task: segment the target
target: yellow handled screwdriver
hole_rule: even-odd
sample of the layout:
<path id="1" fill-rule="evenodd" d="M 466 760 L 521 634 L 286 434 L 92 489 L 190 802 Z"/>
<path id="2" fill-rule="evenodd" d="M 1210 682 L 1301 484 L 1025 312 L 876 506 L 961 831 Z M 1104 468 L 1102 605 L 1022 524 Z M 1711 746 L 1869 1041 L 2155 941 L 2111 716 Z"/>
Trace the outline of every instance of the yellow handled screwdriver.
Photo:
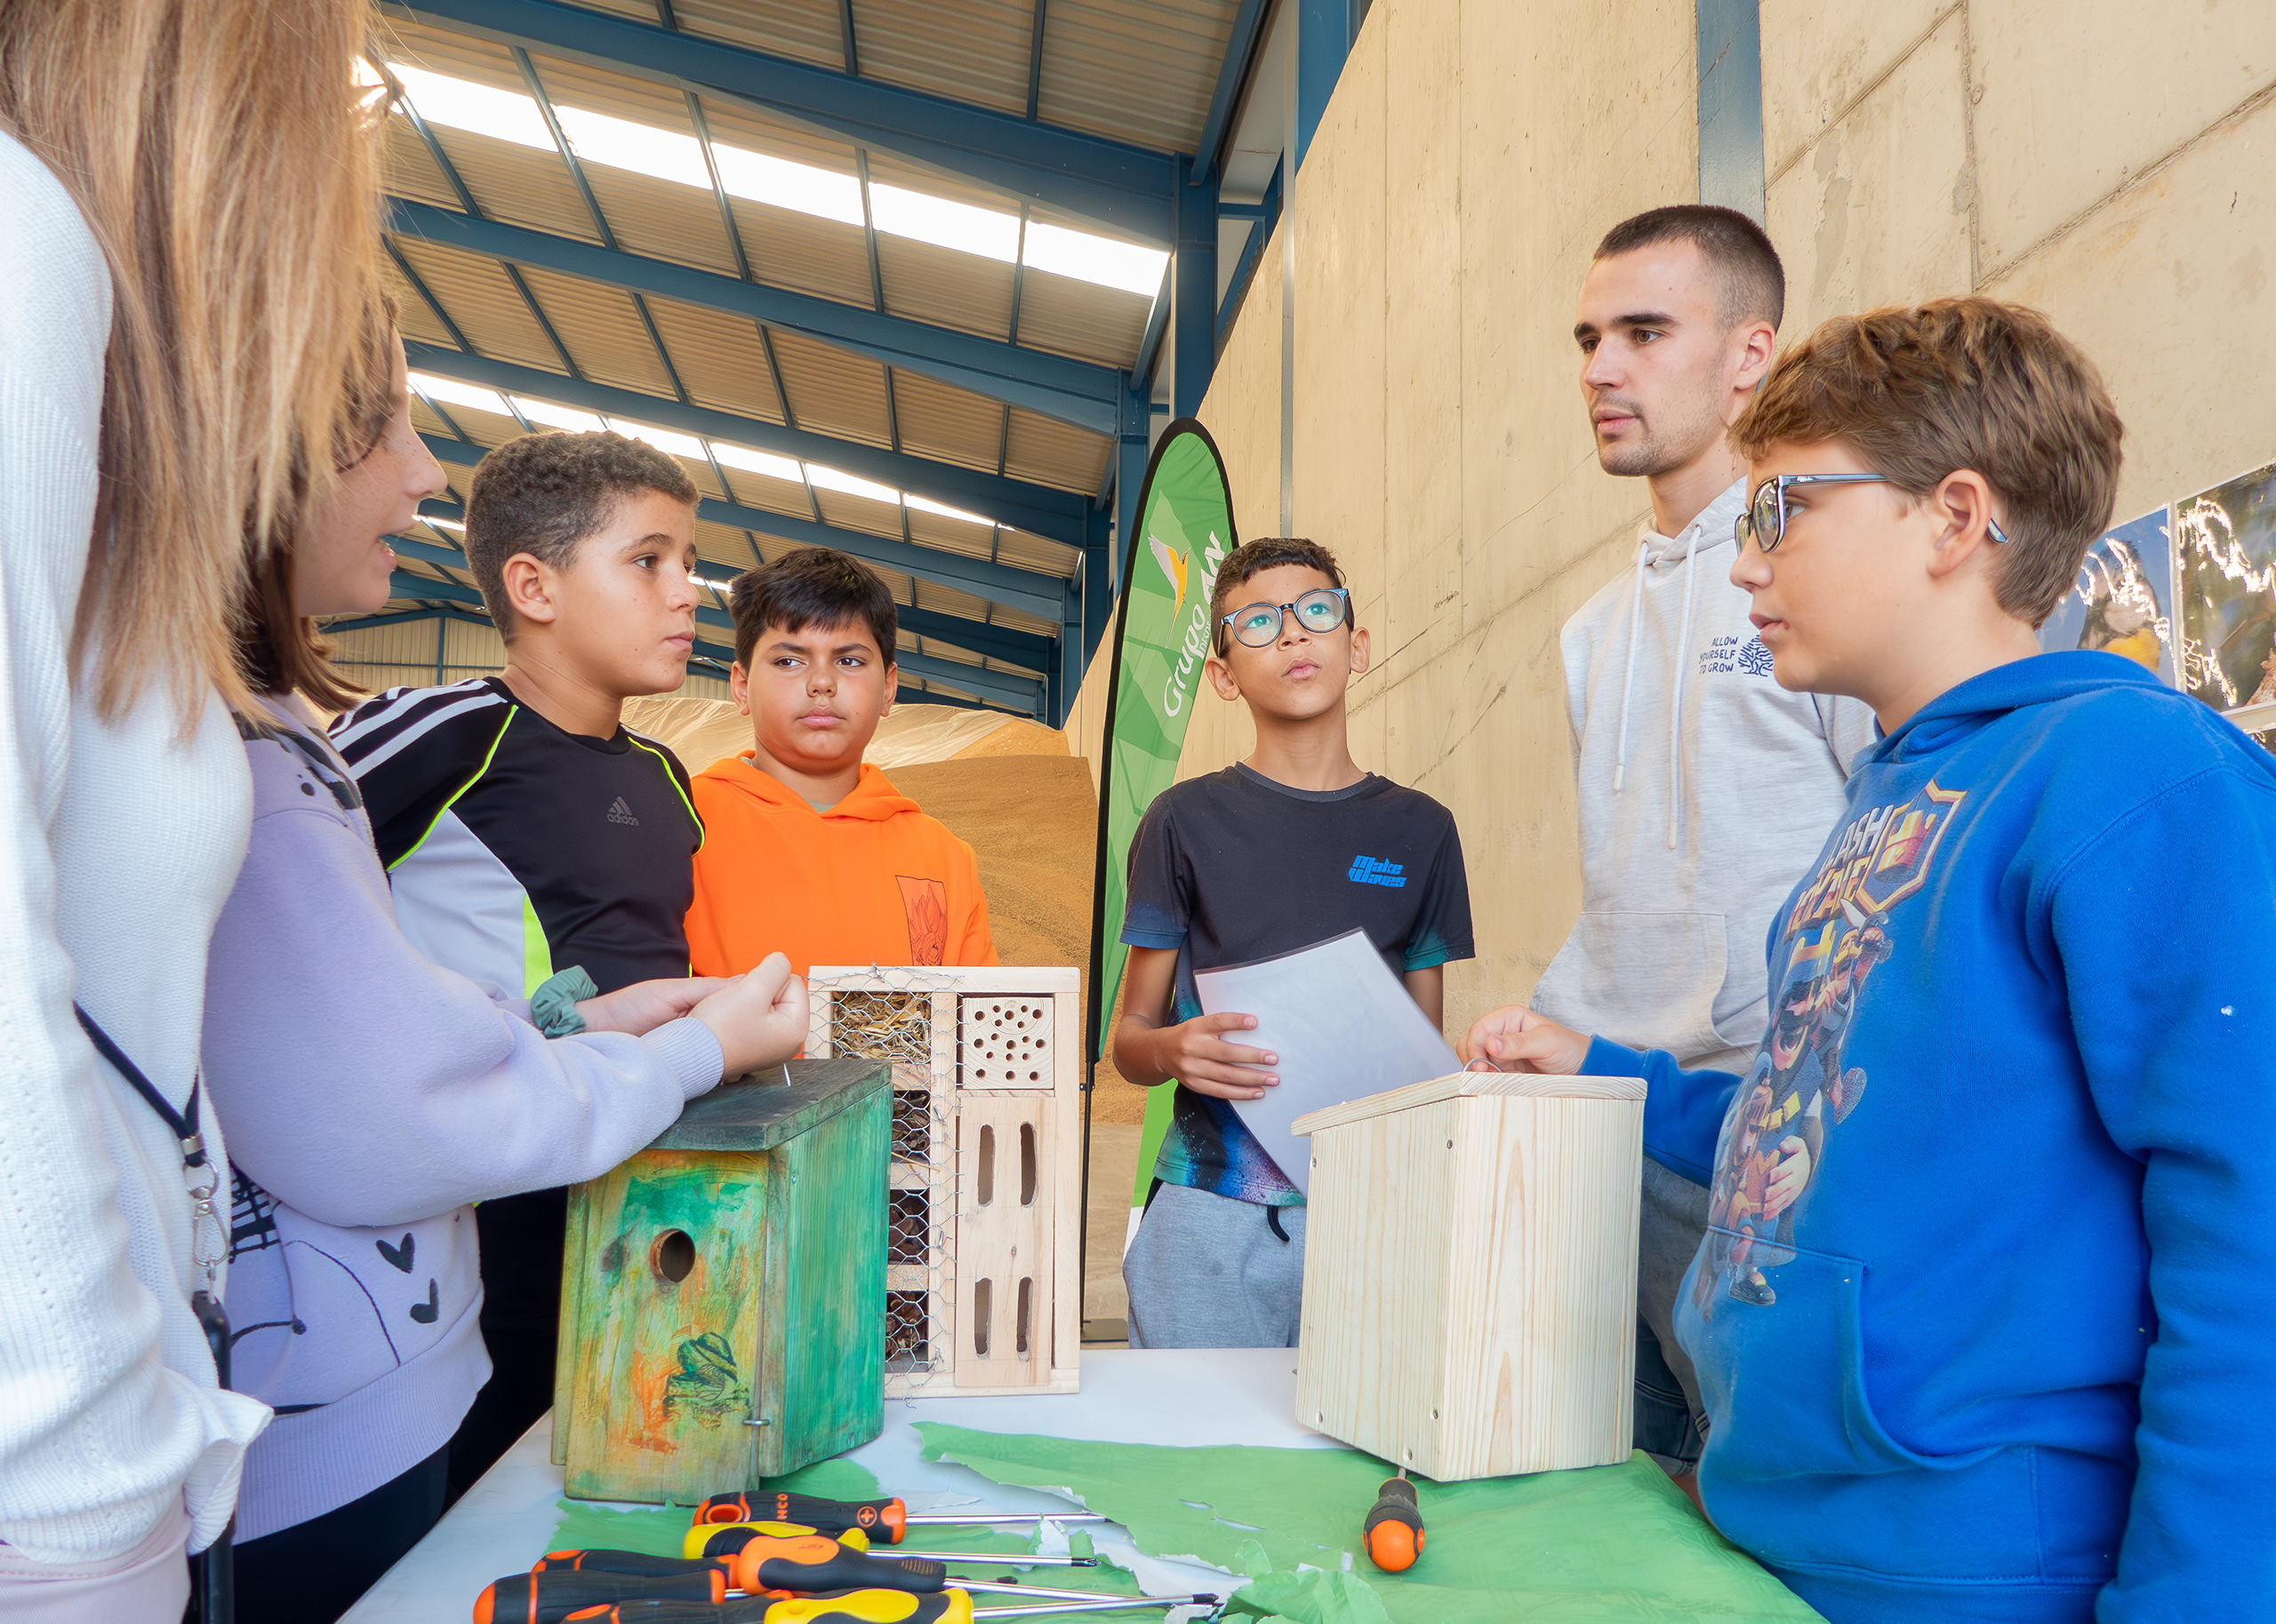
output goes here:
<path id="1" fill-rule="evenodd" d="M 662 1600 L 630 1601 L 590 1608 L 568 1615 L 572 1624 L 974 1624 L 981 1620 L 1102 1612 L 1143 1607 L 1214 1606 L 1220 1598 L 1207 1593 L 1147 1597 L 1101 1596 L 1080 1603 L 1054 1602 L 1031 1606 L 973 1607 L 970 1596 L 958 1589 L 924 1595 L 883 1590 L 859 1590 L 785 1601 L 754 1598 L 716 1604 Z"/>
<path id="2" fill-rule="evenodd" d="M 754 1539 L 795 1537 L 822 1532 L 856 1553 L 870 1549 L 866 1536 L 858 1528 L 830 1535 L 810 1527 L 772 1523 L 722 1524 L 697 1523 L 684 1538 L 683 1556 L 689 1560 L 705 1560 L 734 1556 Z M 880 1559 L 979 1563 L 1014 1566 L 1087 1567 L 1100 1565 L 1100 1558 L 1018 1553 L 972 1553 L 905 1551 L 896 1549 L 880 1555 Z"/>

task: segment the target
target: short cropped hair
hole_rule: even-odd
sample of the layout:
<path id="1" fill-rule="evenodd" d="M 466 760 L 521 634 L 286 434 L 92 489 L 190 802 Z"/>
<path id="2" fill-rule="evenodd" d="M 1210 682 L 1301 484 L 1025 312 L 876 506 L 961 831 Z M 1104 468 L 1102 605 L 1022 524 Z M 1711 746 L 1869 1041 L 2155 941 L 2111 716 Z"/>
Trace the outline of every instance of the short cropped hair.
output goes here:
<path id="1" fill-rule="evenodd" d="M 845 552 L 821 547 L 803 547 L 738 576 L 730 586 L 729 610 L 733 623 L 735 659 L 749 670 L 758 638 L 772 627 L 794 634 L 813 624 L 829 627 L 853 621 L 865 622 L 886 661 L 895 660 L 898 615 L 890 589 L 876 571 Z"/>
<path id="2" fill-rule="evenodd" d="M 1977 297 L 1957 297 L 1830 319 L 1778 360 L 1731 431 L 1733 447 L 1753 461 L 1775 446 L 1839 439 L 1906 494 L 1923 498 L 1951 473 L 1966 468 L 1983 476 L 2004 504 L 2008 544 L 1996 548 L 1995 597 L 2002 612 L 2037 628 L 2069 591 L 2088 548 L 2110 526 L 2121 465 L 2122 424 L 2094 364 L 2037 311 Z"/>
<path id="3" fill-rule="evenodd" d="M 469 566 L 498 630 L 509 641 L 517 630 L 503 584 L 503 567 L 511 557 L 525 553 L 556 569 L 566 569 L 580 544 L 606 524 L 620 500 L 651 490 L 693 508 L 699 497 L 693 483 L 674 458 L 649 445 L 612 431 L 536 433 L 517 438 L 487 453 L 476 470 L 467 507 L 464 546 Z"/>
<path id="4" fill-rule="evenodd" d="M 1660 244 L 1681 241 L 1692 244 L 1722 282 L 1719 315 L 1726 330 L 1750 319 L 1764 319 L 1775 331 L 1783 320 L 1785 282 L 1782 262 L 1765 230 L 1745 215 L 1729 208 L 1701 204 L 1684 204 L 1655 208 L 1615 225 L 1599 244 L 1593 259 L 1601 260 Z"/>
<path id="5" fill-rule="evenodd" d="M 1211 599 L 1212 645 L 1221 657 L 1228 651 L 1223 619 L 1238 591 L 1256 575 L 1269 569 L 1292 564 L 1311 568 L 1327 576 L 1334 586 L 1342 587 L 1346 582 L 1334 555 L 1321 544 L 1302 537 L 1259 538 L 1240 545 L 1223 560 L 1214 579 Z M 1347 604 L 1347 625 L 1351 613 Z"/>

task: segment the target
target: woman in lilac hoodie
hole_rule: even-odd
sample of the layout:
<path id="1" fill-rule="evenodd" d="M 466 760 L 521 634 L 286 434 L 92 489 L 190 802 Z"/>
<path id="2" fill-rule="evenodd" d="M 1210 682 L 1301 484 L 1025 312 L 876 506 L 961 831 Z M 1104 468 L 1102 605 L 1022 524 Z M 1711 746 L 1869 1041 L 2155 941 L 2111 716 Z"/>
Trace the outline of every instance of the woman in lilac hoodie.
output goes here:
<path id="1" fill-rule="evenodd" d="M 239 719 L 254 783 L 252 844 L 212 940 L 203 1048 L 208 1098 L 228 1127 L 234 1176 L 230 1287 L 235 1387 L 273 1406 L 278 1417 L 249 1453 L 238 1515 L 239 1620 L 321 1624 L 336 1617 L 441 1516 L 447 1444 L 491 1369 L 477 1325 L 481 1285 L 472 1202 L 594 1178 L 646 1144 L 693 1098 L 722 1080 L 796 1054 L 807 1031 L 804 988 L 778 954 L 744 978 L 643 982 L 574 1005 L 582 1032 L 549 1040 L 520 999 L 427 963 L 402 937 L 355 783 L 306 704 L 340 704 L 349 695 L 325 661 L 310 616 L 375 611 L 389 598 L 394 556 L 385 536 L 415 524 L 419 501 L 443 490 L 442 474 L 412 425 L 401 342 L 381 326 L 372 346 L 368 447 L 305 506 L 291 547 L 256 562 L 243 648 L 266 713 Z"/>

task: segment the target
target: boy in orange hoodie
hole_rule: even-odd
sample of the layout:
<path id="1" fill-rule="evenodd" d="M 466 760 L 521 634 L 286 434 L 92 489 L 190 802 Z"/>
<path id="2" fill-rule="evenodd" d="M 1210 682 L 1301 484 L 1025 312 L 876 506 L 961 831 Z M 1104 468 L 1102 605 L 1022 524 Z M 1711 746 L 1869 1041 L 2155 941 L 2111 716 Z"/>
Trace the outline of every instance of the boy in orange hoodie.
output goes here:
<path id="1" fill-rule="evenodd" d="M 707 836 L 694 862 L 694 899 L 685 920 L 692 965 L 696 975 L 738 974 L 779 949 L 802 975 L 815 964 L 994 965 L 997 962 L 973 849 L 899 791 L 862 754 L 896 693 L 897 609 L 883 580 L 859 561 L 832 549 L 806 547 L 738 577 L 729 595 L 737 651 L 729 682 L 739 709 L 753 718 L 754 748 L 715 763 L 693 780 L 693 799 Z"/>

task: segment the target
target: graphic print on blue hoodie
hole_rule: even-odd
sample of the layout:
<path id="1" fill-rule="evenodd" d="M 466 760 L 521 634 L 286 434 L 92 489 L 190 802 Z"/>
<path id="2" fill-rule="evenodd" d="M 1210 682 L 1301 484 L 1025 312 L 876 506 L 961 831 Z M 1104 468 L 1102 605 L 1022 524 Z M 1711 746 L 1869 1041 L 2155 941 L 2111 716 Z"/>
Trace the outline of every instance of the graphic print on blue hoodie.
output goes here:
<path id="1" fill-rule="evenodd" d="M 1677 1070 L 1670 1058 L 1595 1042 L 1587 1069 L 1647 1076 L 1647 1150 L 1711 1188 L 1711 1227 L 1678 1302 L 1678 1333 L 1700 1371 L 1711 1423 L 1700 1486 L 1715 1524 L 1833 1620 L 2276 1619 L 2276 1508 L 2263 1431 L 2276 1357 L 2276 762 L 2216 715 L 2115 655 L 2065 652 L 2017 661 L 1959 684 L 1879 744 L 1850 780 L 1848 811 L 1772 926 L 1767 947 L 1775 1001 L 1762 1052 L 1747 1076 Z"/>

